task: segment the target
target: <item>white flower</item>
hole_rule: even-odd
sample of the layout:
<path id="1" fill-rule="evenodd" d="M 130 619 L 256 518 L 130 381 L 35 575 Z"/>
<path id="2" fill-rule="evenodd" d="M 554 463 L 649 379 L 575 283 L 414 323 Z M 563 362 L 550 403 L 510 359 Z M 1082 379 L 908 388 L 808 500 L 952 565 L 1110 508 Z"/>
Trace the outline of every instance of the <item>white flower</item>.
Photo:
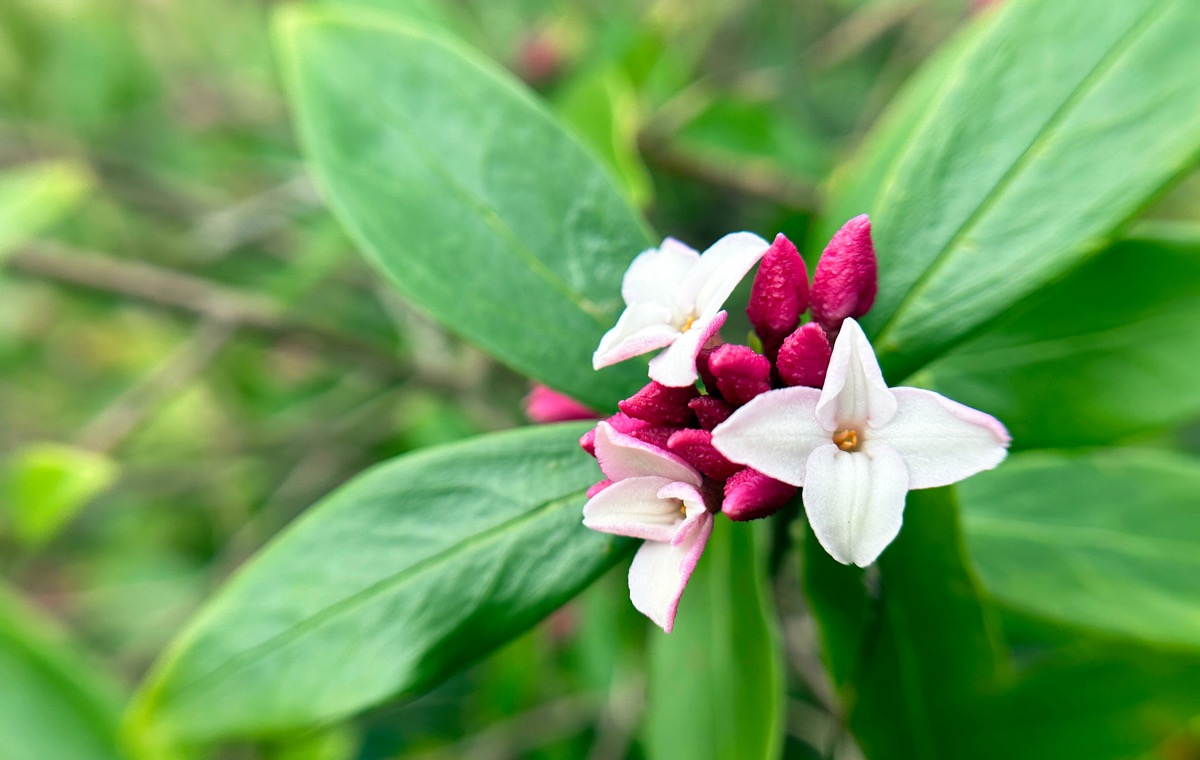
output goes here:
<path id="1" fill-rule="evenodd" d="M 667 348 L 649 363 L 649 377 L 665 386 L 681 387 L 694 383 L 698 376 L 695 364 L 696 356 L 707 341 L 716 334 L 728 315 L 720 308 L 743 277 L 767 251 L 769 244 L 759 236 L 745 231 L 723 236 L 702 255 L 673 238 L 667 238 L 659 248 L 645 251 L 633 260 L 622 281 L 622 296 L 627 306 L 616 325 L 604 335 L 593 357 L 594 368 L 599 369 L 660 348 Z"/>
<path id="2" fill-rule="evenodd" d="M 645 539 L 633 560 L 628 577 L 631 600 L 636 608 L 669 633 L 673 627 L 679 600 L 712 531 L 713 517 L 700 490 L 702 476 L 692 467 L 671 453 L 618 432 L 605 422 L 598 424 L 595 440 L 595 452 L 604 474 L 613 482 L 594 495 L 584 507 L 584 526 L 603 532 Z"/>
<path id="3" fill-rule="evenodd" d="M 756 397 L 714 430 L 713 445 L 730 460 L 745 464 L 786 483 L 803 487 L 803 500 L 810 524 L 821 545 L 840 563 L 868 566 L 900 532 L 906 491 L 947 485 L 996 466 L 1004 459 L 1010 438 L 1003 425 L 993 417 L 923 389 L 886 386 L 872 348 L 856 321 L 846 318 L 834 348 L 823 389 L 800 387 L 772 391 Z"/>

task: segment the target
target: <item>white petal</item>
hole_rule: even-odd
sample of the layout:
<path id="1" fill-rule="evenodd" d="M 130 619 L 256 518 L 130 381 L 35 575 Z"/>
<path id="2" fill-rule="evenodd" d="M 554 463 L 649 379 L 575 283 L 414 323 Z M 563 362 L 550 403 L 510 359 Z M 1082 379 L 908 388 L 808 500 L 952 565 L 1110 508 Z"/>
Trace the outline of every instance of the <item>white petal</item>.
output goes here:
<path id="1" fill-rule="evenodd" d="M 699 486 L 702 481 L 701 475 L 683 460 L 674 454 L 615 430 L 606 422 L 599 422 L 595 439 L 595 453 L 601 469 L 610 480 L 619 481 L 630 478 L 650 476 L 665 478 L 669 481 L 677 481 Z"/>
<path id="2" fill-rule="evenodd" d="M 719 452 L 735 463 L 747 465 L 771 477 L 796 486 L 805 486 L 806 460 L 814 450 L 827 444 L 832 445 L 832 430 L 824 428 L 818 421 L 815 411 L 822 392 L 813 388 L 796 387 L 766 392 L 754 398 L 714 429 L 712 443 Z"/>
<path id="3" fill-rule="evenodd" d="M 885 444 L 872 443 L 863 451 L 844 452 L 831 443 L 816 449 L 808 459 L 803 500 L 810 524 L 819 542 L 833 558 L 844 564 L 852 563 L 862 567 L 871 564 L 899 532 L 908 483 L 907 473 L 901 456 Z"/>
<path id="4" fill-rule="evenodd" d="M 719 312 L 711 317 L 696 320 L 687 331 L 683 333 L 665 350 L 651 360 L 649 364 L 649 377 L 663 385 L 674 387 L 683 387 L 694 384 L 698 377 L 696 366 L 696 357 L 707 341 L 719 331 L 727 316 L 727 312 Z"/>
<path id="5" fill-rule="evenodd" d="M 693 520 L 707 511 L 704 495 L 697 487 L 688 483 L 676 481 L 663 486 L 656 495 L 660 499 L 682 502 L 687 520 Z"/>
<path id="6" fill-rule="evenodd" d="M 832 353 L 820 401 L 817 406 L 817 416 L 827 429 L 874 427 L 879 428 L 887 424 L 896 413 L 896 401 L 884 380 L 873 350 L 861 328 L 855 320 L 847 318 L 843 323 Z"/>
<path id="7" fill-rule="evenodd" d="M 746 232 L 736 232 L 722 237 L 701 255 L 699 262 L 688 276 L 683 288 L 683 298 L 694 305 L 698 316 L 709 316 L 717 312 L 745 275 L 762 257 L 769 248 L 769 243 L 757 235 Z"/>
<path id="8" fill-rule="evenodd" d="M 671 322 L 671 313 L 666 307 L 656 304 L 636 304 L 629 307 L 623 312 L 616 325 L 603 336 L 593 356 L 593 368 L 599 369 L 671 344 L 680 334 Z"/>
<path id="9" fill-rule="evenodd" d="M 677 295 L 682 290 L 689 274 L 699 261 L 700 255 L 694 250 L 679 241 L 668 237 L 659 248 L 645 251 L 635 258 L 625 273 L 622 284 L 622 296 L 626 304 L 655 303 L 673 308 Z"/>
<path id="10" fill-rule="evenodd" d="M 680 598 L 711 534 L 713 522 L 710 514 L 699 519 L 685 539 L 677 544 L 652 541 L 645 542 L 635 556 L 629 571 L 629 584 L 631 600 L 635 607 L 668 633 L 672 630 Z"/>
<path id="11" fill-rule="evenodd" d="M 603 490 L 586 503 L 583 510 L 583 524 L 587 527 L 599 531 L 619 535 L 665 542 L 671 541 L 684 518 L 681 512 L 679 502 L 673 498 L 660 498 L 659 493 L 674 481 L 661 477 L 633 477 L 614 483 Z"/>
<path id="12" fill-rule="evenodd" d="M 898 411 L 894 418 L 881 429 L 870 433 L 871 440 L 887 443 L 901 455 L 909 472 L 909 488 L 917 489 L 937 487 L 954 483 L 982 471 L 994 468 L 1005 458 L 1010 438 L 1004 426 L 993 417 L 928 390 L 901 387 L 891 389 L 898 402 Z"/>

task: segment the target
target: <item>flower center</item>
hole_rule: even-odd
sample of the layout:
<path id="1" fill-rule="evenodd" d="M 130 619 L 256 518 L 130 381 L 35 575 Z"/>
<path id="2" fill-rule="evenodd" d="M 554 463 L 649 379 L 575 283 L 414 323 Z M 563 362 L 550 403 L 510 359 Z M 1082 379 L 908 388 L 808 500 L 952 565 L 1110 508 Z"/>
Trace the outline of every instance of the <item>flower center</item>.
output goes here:
<path id="1" fill-rule="evenodd" d="M 697 318 L 696 316 L 688 316 L 680 329 L 680 333 L 685 333 L 691 329 Z"/>
<path id="2" fill-rule="evenodd" d="M 839 449 L 848 452 L 858 451 L 859 440 L 858 431 L 848 428 L 837 431 L 833 436 L 832 440 Z"/>

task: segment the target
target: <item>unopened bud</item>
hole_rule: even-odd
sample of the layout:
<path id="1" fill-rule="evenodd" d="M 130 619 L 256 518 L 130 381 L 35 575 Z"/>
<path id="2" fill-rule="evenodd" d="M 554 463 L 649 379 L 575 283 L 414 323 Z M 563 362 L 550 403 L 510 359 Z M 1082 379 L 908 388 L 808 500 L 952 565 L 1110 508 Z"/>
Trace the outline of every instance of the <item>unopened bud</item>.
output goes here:
<path id="1" fill-rule="evenodd" d="M 788 238 L 781 233 L 777 235 L 773 243 L 762 259 L 754 281 L 747 309 L 747 315 L 756 333 L 762 341 L 765 354 L 773 358 L 784 338 L 796 328 L 801 314 L 809 308 L 809 287 L 806 267 L 796 248 Z"/>
<path id="2" fill-rule="evenodd" d="M 628 416 L 652 423 L 659 424 L 682 426 L 692 421 L 694 416 L 687 403 L 699 395 L 695 386 L 671 387 L 652 381 L 629 398 L 618 403 L 619 409 Z"/>
<path id="3" fill-rule="evenodd" d="M 815 322 L 808 322 L 785 339 L 779 351 L 776 363 L 776 369 L 781 381 L 788 386 L 805 386 L 817 388 L 823 387 L 832 351 L 828 338 L 823 328 Z"/>
<path id="4" fill-rule="evenodd" d="M 684 429 L 673 434 L 668 441 L 668 448 L 706 476 L 721 483 L 742 467 L 732 463 L 712 446 L 712 433 L 706 430 Z"/>
<path id="5" fill-rule="evenodd" d="M 811 296 L 811 308 L 814 319 L 831 334 L 835 335 L 846 317 L 858 317 L 866 313 L 874 302 L 877 286 L 877 264 L 870 232 L 870 221 L 866 214 L 850 219 L 833 237 L 821 256 L 815 271 Z"/>
<path id="6" fill-rule="evenodd" d="M 770 375 L 771 371 L 771 363 L 767 358 L 742 345 L 726 344 L 715 349 L 709 358 L 708 366 L 714 376 L 717 387 L 722 397 L 734 406 L 741 406 L 756 396 L 771 389 Z"/>
<path id="7" fill-rule="evenodd" d="M 745 468 L 730 476 L 725 485 L 722 512 L 730 519 L 736 521 L 744 521 L 762 518 L 775 513 L 789 502 L 797 491 L 795 487 L 774 479 L 752 468 Z"/>

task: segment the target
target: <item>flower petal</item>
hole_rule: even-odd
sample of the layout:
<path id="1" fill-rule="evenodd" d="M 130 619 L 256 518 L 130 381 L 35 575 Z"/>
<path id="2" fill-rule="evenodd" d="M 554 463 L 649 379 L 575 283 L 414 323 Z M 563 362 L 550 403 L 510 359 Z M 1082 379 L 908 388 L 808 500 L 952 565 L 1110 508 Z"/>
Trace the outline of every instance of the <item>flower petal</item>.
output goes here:
<path id="1" fill-rule="evenodd" d="M 679 336 L 679 332 L 671 323 L 671 313 L 666 307 L 656 304 L 636 304 L 629 307 L 623 312 L 616 325 L 603 336 L 593 355 L 593 367 L 597 370 L 671 344 Z"/>
<path id="2" fill-rule="evenodd" d="M 993 417 L 928 390 L 900 387 L 891 390 L 898 402 L 898 413 L 886 426 L 870 433 L 871 440 L 887 443 L 901 455 L 909 472 L 909 488 L 918 489 L 937 487 L 954 483 L 982 471 L 994 468 L 1005 458 L 1010 438 L 1004 426 Z"/>
<path id="3" fill-rule="evenodd" d="M 684 507 L 684 523 L 676 527 L 676 535 L 671 538 L 672 542 L 679 543 L 681 532 L 687 532 L 692 528 L 687 524 L 694 521 L 709 510 L 703 492 L 698 488 L 690 484 L 676 481 L 662 487 L 657 494 L 660 499 L 682 502 Z"/>
<path id="4" fill-rule="evenodd" d="M 699 375 L 696 366 L 697 356 L 706 343 L 719 331 L 727 316 L 726 312 L 722 311 L 710 317 L 696 320 L 687 331 L 683 333 L 665 350 L 649 362 L 649 377 L 665 386 L 682 387 L 694 384 Z"/>
<path id="5" fill-rule="evenodd" d="M 870 427 L 881 428 L 889 422 L 896 413 L 897 402 L 884 380 L 873 350 L 861 328 L 855 320 L 848 318 L 843 322 L 841 331 L 833 349 L 816 413 L 823 426 L 831 431 L 844 427 Z"/>
<path id="6" fill-rule="evenodd" d="M 666 238 L 660 247 L 642 252 L 631 263 L 624 276 L 622 284 L 622 297 L 627 305 L 646 303 L 659 304 L 673 309 L 678 293 L 682 290 L 690 272 L 694 269 L 700 258 L 699 253 L 674 238 Z"/>
<path id="7" fill-rule="evenodd" d="M 630 478 L 650 476 L 666 478 L 671 481 L 679 481 L 698 486 L 703 482 L 700 474 L 680 458 L 664 450 L 630 436 L 618 432 L 606 422 L 600 422 L 596 428 L 595 453 L 601 469 L 607 477 L 615 481 L 620 481 Z"/>
<path id="8" fill-rule="evenodd" d="M 635 555 L 629 571 L 629 584 L 631 600 L 635 607 L 668 633 L 672 631 L 680 598 L 711 534 L 713 523 L 712 515 L 704 514 L 684 540 L 677 544 L 666 542 L 646 541 Z"/>
<path id="9" fill-rule="evenodd" d="M 864 451 L 844 452 L 832 443 L 814 450 L 808 460 L 803 500 L 810 524 L 819 543 L 838 562 L 865 567 L 873 562 L 900 531 L 909 476 L 900 455 L 887 444 L 872 442 Z"/>
<path id="10" fill-rule="evenodd" d="M 680 297 L 693 303 L 698 316 L 702 318 L 715 314 L 744 277 L 766 252 L 770 246 L 768 242 L 757 235 L 747 232 L 736 232 L 722 237 L 702 254 L 698 263 L 689 274 Z"/>
<path id="11" fill-rule="evenodd" d="M 712 442 L 715 447 L 731 461 L 746 465 L 774 478 L 796 486 L 805 485 L 805 460 L 813 450 L 831 442 L 831 432 L 819 424 L 815 412 L 821 392 L 813 388 L 798 387 L 772 391 L 759 395 L 714 429 Z"/>
<path id="12" fill-rule="evenodd" d="M 604 488 L 586 503 L 583 510 L 583 524 L 591 529 L 612 534 L 665 542 L 669 542 L 674 536 L 683 519 L 678 500 L 660 498 L 658 494 L 663 488 L 672 484 L 670 478 L 654 477 L 634 477 L 616 482 Z"/>

